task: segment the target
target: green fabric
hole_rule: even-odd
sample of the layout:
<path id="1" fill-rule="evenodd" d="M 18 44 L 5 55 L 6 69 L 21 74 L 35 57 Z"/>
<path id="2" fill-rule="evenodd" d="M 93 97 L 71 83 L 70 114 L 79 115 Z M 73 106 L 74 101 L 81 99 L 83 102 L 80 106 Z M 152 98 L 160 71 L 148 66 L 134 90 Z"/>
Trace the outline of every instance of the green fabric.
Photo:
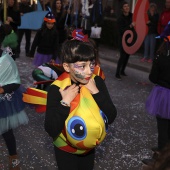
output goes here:
<path id="1" fill-rule="evenodd" d="M 5 36 L 5 37 L 2 43 L 3 47 L 9 47 L 13 49 L 17 48 L 18 43 L 17 39 L 18 39 L 17 35 L 13 30 L 9 35 Z"/>
<path id="2" fill-rule="evenodd" d="M 49 77 L 45 76 L 42 70 L 38 68 L 37 68 L 33 70 L 32 75 L 34 79 L 34 80 L 39 81 L 44 81 L 51 80 Z"/>

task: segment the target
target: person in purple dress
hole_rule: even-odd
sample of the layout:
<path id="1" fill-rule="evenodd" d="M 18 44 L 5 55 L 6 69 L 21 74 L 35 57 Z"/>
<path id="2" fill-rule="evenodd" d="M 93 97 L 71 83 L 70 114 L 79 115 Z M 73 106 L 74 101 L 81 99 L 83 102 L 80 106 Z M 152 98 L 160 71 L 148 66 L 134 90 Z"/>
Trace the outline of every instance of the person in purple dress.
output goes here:
<path id="1" fill-rule="evenodd" d="M 56 21 L 53 14 L 49 11 L 46 16 L 45 15 L 44 21 L 40 30 L 38 30 L 33 41 L 30 52 L 30 57 L 34 57 L 34 58 L 33 63 L 35 66 L 39 66 L 45 63 L 50 62 L 55 62 L 57 56 L 58 40 L 58 35 L 57 31 L 55 27 L 55 23 Z M 37 47 L 37 51 L 35 55 L 35 57 L 34 54 Z"/>
<path id="2" fill-rule="evenodd" d="M 159 152 L 166 147 L 166 145 L 170 144 L 170 92 L 170 21 L 169 23 L 162 34 L 160 36 L 164 41 L 159 48 L 157 52 L 157 55 L 153 61 L 153 63 L 150 74 L 149 75 L 149 80 L 153 83 L 155 84 L 146 101 L 146 110 L 148 114 L 156 117 L 157 123 L 158 141 L 158 145 L 154 151 L 157 155 L 156 157 L 155 153 L 152 159 L 141 161 L 145 164 L 149 164 L 154 162 L 153 158 L 157 157 L 159 156 Z"/>

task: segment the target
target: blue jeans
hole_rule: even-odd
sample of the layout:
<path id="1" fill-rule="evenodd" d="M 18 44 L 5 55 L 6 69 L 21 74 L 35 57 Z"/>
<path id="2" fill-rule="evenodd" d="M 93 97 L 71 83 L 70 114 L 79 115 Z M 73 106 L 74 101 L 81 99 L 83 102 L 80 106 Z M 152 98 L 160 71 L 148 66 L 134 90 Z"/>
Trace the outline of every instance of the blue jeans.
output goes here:
<path id="1" fill-rule="evenodd" d="M 152 59 L 153 61 L 155 53 L 156 40 L 155 36 L 156 38 L 156 34 L 149 34 L 147 35 L 146 36 L 144 42 L 144 58 L 147 59 Z"/>

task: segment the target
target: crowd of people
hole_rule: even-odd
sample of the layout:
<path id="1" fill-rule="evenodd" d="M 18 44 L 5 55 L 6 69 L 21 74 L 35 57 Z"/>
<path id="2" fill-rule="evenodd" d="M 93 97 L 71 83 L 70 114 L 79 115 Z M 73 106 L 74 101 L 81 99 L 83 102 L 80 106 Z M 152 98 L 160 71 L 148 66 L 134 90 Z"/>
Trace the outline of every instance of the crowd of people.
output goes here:
<path id="1" fill-rule="evenodd" d="M 95 147 L 103 141 L 106 135 L 108 124 L 113 123 L 117 115 L 117 111 L 111 99 L 103 78 L 99 73 L 99 75 L 93 74 L 96 66 L 99 67 L 100 63 L 98 57 L 96 39 L 92 40 L 89 38 L 91 34 L 91 26 L 102 26 L 102 4 L 100 0 L 93 2 L 89 1 L 90 8 L 82 4 L 81 21 L 78 18 L 78 9 L 79 3 L 74 4 L 74 9 L 69 3 L 63 4 L 61 0 L 55 0 L 51 5 L 49 1 L 44 7 L 45 11 L 51 8 L 45 16 L 41 27 L 37 32 L 31 45 L 31 29 L 18 29 L 21 23 L 21 16 L 34 10 L 26 0 L 21 0 L 19 7 L 16 0 L 7 0 L 7 12 L 5 17 L 3 8 L 0 13 L 0 19 L 2 23 L 0 26 L 0 43 L 5 49 L 0 51 L 0 133 L 3 137 L 7 146 L 9 154 L 9 166 L 10 170 L 20 170 L 20 162 L 17 154 L 15 137 L 12 130 L 22 124 L 28 124 L 28 118 L 24 110 L 25 105 L 22 99 L 22 93 L 26 93 L 20 82 L 19 72 L 16 65 L 15 60 L 20 54 L 21 43 L 24 33 L 26 38 L 25 52 L 25 56 L 34 58 L 33 63 L 36 67 L 36 73 L 41 75 L 34 75 L 42 80 L 49 80 L 53 79 L 51 86 L 46 89 L 47 97 L 45 120 L 45 130 L 53 140 L 55 156 L 58 168 L 62 170 L 72 169 L 77 170 L 93 170 L 95 154 Z M 165 155 L 169 158 L 165 151 L 167 146 L 170 142 L 170 106 L 168 102 L 170 98 L 170 78 L 169 74 L 170 40 L 170 0 L 166 0 L 166 8 L 159 17 L 157 10 L 157 5 L 151 2 L 148 11 L 148 18 L 147 25 L 149 30 L 144 41 L 144 57 L 141 61 L 146 61 L 153 64 L 149 78 L 155 85 L 146 102 L 146 109 L 148 113 L 156 117 L 158 130 L 158 145 L 154 151 L 154 157 L 149 160 L 143 160 L 143 163 L 149 166 L 148 168 L 155 168 L 159 169 L 164 166 L 163 170 L 170 166 L 161 160 Z M 134 31 L 135 24 L 133 18 L 128 2 L 124 1 L 121 6 L 122 14 L 117 20 L 121 40 L 125 30 L 130 30 Z M 127 76 L 125 70 L 130 55 L 123 49 L 122 43 L 120 43 L 120 57 L 117 66 L 115 77 L 120 81 L 122 76 Z M 43 69 L 51 67 L 46 63 L 59 64 L 64 69 L 57 74 L 54 74 L 55 78 L 46 79 Z M 160 35 L 160 47 L 155 56 L 156 36 Z M 79 112 L 86 113 L 88 114 L 79 114 Z M 74 22 L 73 29 L 70 29 Z M 64 162 L 70 162 L 68 165 Z M 74 10 L 74 15 L 71 14 Z"/>
<path id="2" fill-rule="evenodd" d="M 161 12 L 160 17 L 157 11 L 157 6 L 154 2 L 149 4 L 149 8 L 147 12 L 148 18 L 146 24 L 148 27 L 148 32 L 144 40 L 144 52 L 143 57 L 140 62 L 145 62 L 152 63 L 154 59 L 156 52 L 156 47 L 160 46 L 162 40 L 159 40 L 155 38 L 157 36 L 161 34 L 166 26 L 170 20 L 170 0 L 166 0 L 165 5 L 165 9 Z M 120 34 L 119 39 L 120 37 L 119 43 L 120 41 L 119 48 L 120 52 L 119 59 L 117 65 L 117 69 L 115 75 L 116 79 L 120 81 L 121 80 L 122 80 L 121 76 L 127 76 L 126 72 L 125 74 L 125 69 L 128 62 L 129 58 L 130 55 L 126 52 L 125 51 L 122 44 L 122 38 L 124 34 L 127 30 L 132 30 L 130 31 L 135 32 L 134 28 L 136 23 L 134 22 L 133 21 L 133 15 L 130 11 L 130 7 L 128 1 L 127 3 L 126 1 L 122 3 L 121 9 L 122 13 L 118 18 L 117 20 L 119 33 Z"/>

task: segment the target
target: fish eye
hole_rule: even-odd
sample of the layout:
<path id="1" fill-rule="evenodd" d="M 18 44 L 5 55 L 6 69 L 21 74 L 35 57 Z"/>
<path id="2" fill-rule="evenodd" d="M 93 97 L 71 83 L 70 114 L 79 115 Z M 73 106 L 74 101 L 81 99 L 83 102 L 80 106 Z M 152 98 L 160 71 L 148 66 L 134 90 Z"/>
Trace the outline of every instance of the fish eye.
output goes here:
<path id="1" fill-rule="evenodd" d="M 105 125 L 106 133 L 108 130 L 108 120 L 106 116 L 103 112 L 103 111 L 100 110 L 100 113 L 104 121 Z"/>
<path id="2" fill-rule="evenodd" d="M 77 140 L 81 140 L 85 139 L 87 135 L 86 126 L 86 125 L 83 119 L 77 116 L 73 117 L 68 121 L 67 129 L 69 134 L 73 139 Z"/>

